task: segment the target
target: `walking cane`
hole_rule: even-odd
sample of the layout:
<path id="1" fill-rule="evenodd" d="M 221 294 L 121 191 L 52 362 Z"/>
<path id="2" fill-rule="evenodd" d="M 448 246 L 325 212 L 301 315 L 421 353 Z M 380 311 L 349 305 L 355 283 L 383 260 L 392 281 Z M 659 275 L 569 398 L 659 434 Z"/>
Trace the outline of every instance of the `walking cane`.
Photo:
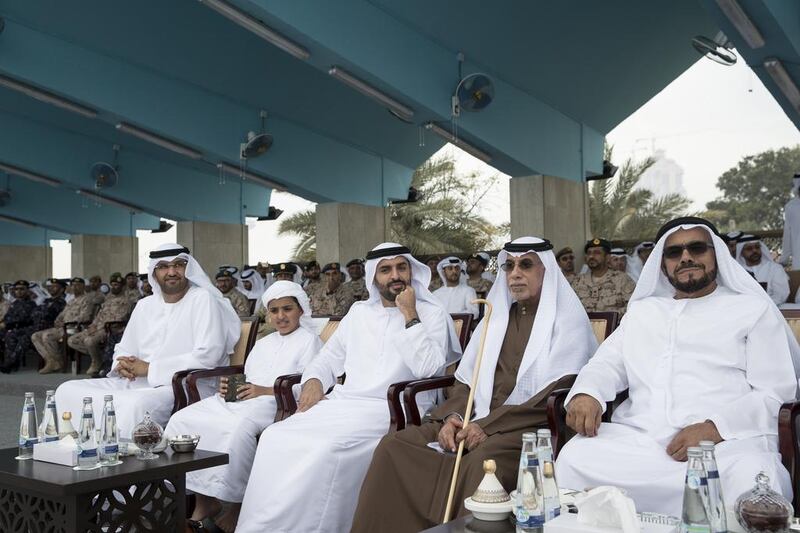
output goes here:
<path id="1" fill-rule="evenodd" d="M 484 318 L 479 347 L 471 380 L 470 391 L 468 397 L 465 415 L 464 413 L 462 430 L 466 429 L 469 423 L 474 399 L 475 391 L 482 361 L 486 336 L 490 319 L 492 312 L 492 304 L 484 299 L 477 299 L 472 301 L 473 304 L 484 304 L 486 308 L 486 312 Z M 454 468 L 451 481 L 447 503 L 442 523 L 446 523 L 450 520 L 450 516 L 454 497 L 456 484 L 465 443 L 463 439 L 458 446 Z"/>

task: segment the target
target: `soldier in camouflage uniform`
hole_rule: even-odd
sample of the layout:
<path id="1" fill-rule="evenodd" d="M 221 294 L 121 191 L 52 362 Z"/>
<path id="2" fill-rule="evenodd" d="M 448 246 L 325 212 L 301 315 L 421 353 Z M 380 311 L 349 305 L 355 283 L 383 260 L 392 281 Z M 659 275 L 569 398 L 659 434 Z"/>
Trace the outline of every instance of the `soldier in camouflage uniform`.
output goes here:
<path id="1" fill-rule="evenodd" d="M 91 324 L 84 330 L 69 337 L 67 341 L 69 346 L 80 353 L 88 354 L 91 358 L 91 365 L 85 374 L 92 375 L 97 374 L 103 365 L 103 344 L 106 340 L 107 334 L 105 326 L 107 322 L 123 321 L 127 320 L 133 308 L 133 304 L 123 291 L 124 279 L 118 274 L 113 274 L 110 278 L 110 291 Z"/>
<path id="2" fill-rule="evenodd" d="M 306 280 L 303 286 L 312 303 L 312 308 L 315 297 L 318 301 L 321 297 L 320 292 L 325 292 L 325 284 L 320 275 L 320 268 L 317 261 L 311 261 L 305 267 L 303 276 Z"/>
<path id="3" fill-rule="evenodd" d="M 98 311 L 105 299 L 105 295 L 101 290 L 102 280 L 100 276 L 95 275 L 89 278 L 89 285 L 86 289 L 87 298 L 91 303 L 94 308 L 92 314 L 93 317 Z"/>
<path id="4" fill-rule="evenodd" d="M 608 267 L 608 258 L 611 248 L 610 242 L 603 239 L 594 239 L 587 242 L 585 249 L 586 263 L 590 271 L 577 276 L 572 282 L 572 286 L 587 312 L 610 311 L 615 311 L 622 315 L 625 311 L 629 300 L 635 287 L 633 280 L 625 273 L 613 270 Z"/>
<path id="5" fill-rule="evenodd" d="M 470 287 L 474 289 L 479 298 L 485 298 L 494 283 L 482 276 L 485 270 L 488 265 L 489 261 L 485 255 L 476 253 L 469 256 L 466 262 L 466 271 L 468 276 L 467 283 Z"/>
<path id="6" fill-rule="evenodd" d="M 236 285 L 236 280 L 228 270 L 220 270 L 215 277 L 215 282 L 217 287 L 225 298 L 228 299 L 239 317 L 245 317 L 250 316 L 250 303 L 247 297 L 238 290 L 234 288 Z"/>
<path id="7" fill-rule="evenodd" d="M 141 286 L 142 298 L 153 295 L 152 287 L 149 282 L 148 276 L 145 272 L 145 274 L 140 274 L 139 278 L 141 282 Z"/>
<path id="8" fill-rule="evenodd" d="M 555 257 L 558 264 L 561 269 L 562 273 L 571 284 L 576 277 L 575 268 L 575 258 L 573 250 L 569 247 L 564 247 L 556 253 Z"/>
<path id="9" fill-rule="evenodd" d="M 4 352 L 4 360 L 0 372 L 9 373 L 18 369 L 21 362 L 20 354 L 16 351 L 20 340 L 26 335 L 30 335 L 29 331 L 34 322 L 34 312 L 36 305 L 29 290 L 30 284 L 24 280 L 15 282 L 13 292 L 16 299 L 11 305 L 4 319 L 5 328 L 3 332 Z"/>
<path id="10" fill-rule="evenodd" d="M 364 265 L 362 259 L 353 259 L 346 264 L 348 272 L 351 279 L 343 284 L 342 287 L 349 301 L 345 314 L 352 304 L 358 301 L 363 301 L 368 299 L 369 295 L 364 277 Z"/>
<path id="11" fill-rule="evenodd" d="M 124 292 L 134 306 L 142 296 L 138 286 L 139 280 L 138 273 L 134 272 L 129 272 L 125 277 L 125 285 Z"/>
<path id="12" fill-rule="evenodd" d="M 432 292 L 437 289 L 443 286 L 443 282 L 437 272 L 437 268 L 438 264 L 441 259 L 437 256 L 433 256 L 426 261 L 426 264 L 429 268 L 431 272 L 431 280 L 428 288 L 430 292 Z"/>
<path id="13" fill-rule="evenodd" d="M 31 340 L 40 356 L 45 360 L 45 366 L 39 370 L 39 374 L 46 374 L 63 370 L 62 355 L 64 335 L 64 324 L 69 323 L 86 323 L 91 321 L 93 317 L 93 305 L 85 290 L 85 284 L 82 278 L 76 277 L 70 281 L 73 298 L 57 316 L 52 327 L 32 333 Z"/>
<path id="14" fill-rule="evenodd" d="M 341 316 L 345 314 L 352 303 L 342 283 L 343 275 L 340 269 L 340 264 L 335 262 L 326 264 L 322 271 L 325 278 L 325 288 L 317 292 L 317 296 L 311 302 L 312 314 L 316 315 L 337 316 Z"/>

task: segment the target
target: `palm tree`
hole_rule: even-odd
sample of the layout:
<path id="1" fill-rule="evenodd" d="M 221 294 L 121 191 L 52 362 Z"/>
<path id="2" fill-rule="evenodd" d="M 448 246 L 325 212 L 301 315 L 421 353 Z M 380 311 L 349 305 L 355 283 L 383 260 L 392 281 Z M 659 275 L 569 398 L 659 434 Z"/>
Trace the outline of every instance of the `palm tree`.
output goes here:
<path id="1" fill-rule="evenodd" d="M 391 205 L 391 239 L 406 245 L 416 254 L 422 255 L 446 252 L 470 252 L 494 247 L 497 239 L 503 236 L 504 228 L 495 226 L 477 213 L 478 206 L 498 178 L 480 179 L 475 174 L 463 175 L 456 174 L 453 156 L 447 155 L 428 160 L 414 172 L 411 185 L 419 191 L 420 200 L 413 203 Z M 301 241 L 292 250 L 296 260 L 311 260 L 315 254 L 316 235 L 315 214 L 312 209 L 288 217 L 281 222 L 278 229 L 279 235 L 298 235 Z"/>
<path id="2" fill-rule="evenodd" d="M 593 182 L 589 189 L 590 222 L 593 236 L 616 240 L 651 239 L 656 233 L 659 227 L 672 218 L 685 215 L 691 203 L 689 199 L 679 194 L 671 194 L 657 197 L 649 190 L 635 188 L 643 173 L 655 163 L 654 159 L 648 158 L 638 162 L 628 159 L 622 166 L 616 179 L 597 180 Z M 612 148 L 606 146 L 606 159 L 611 160 Z"/>

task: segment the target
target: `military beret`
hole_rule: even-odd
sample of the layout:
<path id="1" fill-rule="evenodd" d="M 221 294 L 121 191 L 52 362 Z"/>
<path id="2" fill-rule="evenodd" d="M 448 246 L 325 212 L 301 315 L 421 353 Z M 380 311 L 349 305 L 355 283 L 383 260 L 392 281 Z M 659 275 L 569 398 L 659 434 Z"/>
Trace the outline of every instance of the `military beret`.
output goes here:
<path id="1" fill-rule="evenodd" d="M 336 262 L 332 262 L 327 264 L 326 264 L 322 270 L 323 273 L 334 270 L 339 272 L 340 268 L 340 264 Z"/>
<path id="2" fill-rule="evenodd" d="M 609 253 L 612 247 L 610 242 L 608 240 L 599 238 L 595 238 L 588 241 L 587 242 L 584 247 L 584 252 L 588 251 L 589 248 L 596 247 L 600 247 L 604 249 L 606 253 Z"/>

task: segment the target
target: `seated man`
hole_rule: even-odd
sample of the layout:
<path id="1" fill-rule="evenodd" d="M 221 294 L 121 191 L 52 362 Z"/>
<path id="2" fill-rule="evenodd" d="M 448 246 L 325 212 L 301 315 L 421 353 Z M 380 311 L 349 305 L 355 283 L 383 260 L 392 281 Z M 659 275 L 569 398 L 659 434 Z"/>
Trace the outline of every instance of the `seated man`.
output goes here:
<path id="1" fill-rule="evenodd" d="M 65 307 L 66 303 L 64 296 L 66 287 L 66 282 L 51 277 L 47 282 L 45 286 L 49 296 L 40 304 L 35 307 L 31 315 L 32 321 L 30 325 L 17 329 L 13 334 L 8 336 L 6 349 L 7 359 L 14 361 L 22 361 L 26 353 L 33 349 L 31 336 L 38 332 L 52 328 L 55 321 Z"/>
<path id="2" fill-rule="evenodd" d="M 686 469 L 687 449 L 705 439 L 717 443 L 716 457 L 728 505 L 753 486 L 756 474 L 763 470 L 769 477 L 773 487 L 791 499 L 792 489 L 787 470 L 782 466 L 777 445 L 777 417 L 781 403 L 794 400 L 798 385 L 794 364 L 800 349 L 781 314 L 760 286 L 731 258 L 715 227 L 708 221 L 692 216 L 670 221 L 658 231 L 658 243 L 643 270 L 624 320 L 579 374 L 567 400 L 567 424 L 579 434 L 567 443 L 556 460 L 556 474 L 560 487 L 580 489 L 602 485 L 617 485 L 636 501 L 637 511 L 650 511 L 680 516 Z M 605 404 L 626 388 L 630 397 L 614 411 L 611 423 L 600 423 Z"/>
<path id="3" fill-rule="evenodd" d="M 485 297 L 491 289 L 493 282 L 485 276 L 487 275 L 486 269 L 490 260 L 490 256 L 483 252 L 471 254 L 466 261 L 466 272 L 468 276 L 467 283 L 481 297 Z"/>
<path id="4" fill-rule="evenodd" d="M 339 263 L 334 262 L 326 264 L 323 268 L 322 272 L 324 288 L 318 292 L 312 299 L 311 306 L 312 304 L 313 315 L 340 316 L 345 315 L 353 302 L 349 297 L 348 292 L 343 283 L 343 277 Z"/>
<path id="5" fill-rule="evenodd" d="M 90 325 L 85 329 L 68 337 L 67 342 L 70 347 L 80 353 L 89 355 L 91 359 L 91 364 L 85 374 L 92 376 L 97 374 L 103 365 L 104 346 L 108 335 L 105 327 L 107 323 L 125 321 L 130 315 L 135 303 L 124 291 L 124 281 L 120 273 L 115 273 L 110 276 L 110 292 L 105 299 Z"/>
<path id="6" fill-rule="evenodd" d="M 120 437 L 129 438 L 134 427 L 148 411 L 154 420 L 164 426 L 169 418 L 174 401 L 171 380 L 176 371 L 197 368 L 210 368 L 228 364 L 230 354 L 241 333 L 241 323 L 230 305 L 213 285 L 186 248 L 176 244 L 163 244 L 151 252 L 148 271 L 155 294 L 138 302 L 122 337 L 114 352 L 115 357 L 109 377 L 92 380 L 74 380 L 61 384 L 56 391 L 56 400 L 60 410 L 81 413 L 83 396 L 91 396 L 96 413 L 101 412 L 104 394 L 113 394 Z M 207 396 L 214 391 L 204 387 L 202 391 Z"/>
<path id="7" fill-rule="evenodd" d="M 228 377 L 221 377 L 219 394 L 184 408 L 172 416 L 165 431 L 168 435 L 189 434 L 201 434 L 203 449 L 228 453 L 230 458 L 228 465 L 186 473 L 186 487 L 197 495 L 197 499 L 192 518 L 195 530 L 201 530 L 202 521 L 211 519 L 221 510 L 221 502 L 233 502 L 225 514 L 216 522 L 224 531 L 233 531 L 255 454 L 258 435 L 273 422 L 276 412 L 273 385 L 278 376 L 301 372 L 321 348 L 322 344 L 310 320 L 311 314 L 307 295 L 298 284 L 287 281 L 277 281 L 271 285 L 262 298 L 263 306 L 277 331 L 257 342 L 246 360 L 244 371 L 248 383 L 238 389 L 237 402 L 226 402 L 225 397 L 228 387 Z M 206 529 L 211 529 L 211 524 L 205 522 Z"/>
<path id="8" fill-rule="evenodd" d="M 93 306 L 85 292 L 85 283 L 83 279 L 77 277 L 70 280 L 70 286 L 72 298 L 56 318 L 52 327 L 32 333 L 31 340 L 37 351 L 43 359 L 45 363 L 44 367 L 39 370 L 39 374 L 45 374 L 62 371 L 63 367 L 63 359 L 64 325 L 69 322 L 84 323 L 92 321 Z"/>
<path id="9" fill-rule="evenodd" d="M 474 318 L 478 317 L 479 309 L 477 304 L 472 303 L 477 297 L 476 290 L 467 284 L 467 278 L 463 271 L 463 262 L 455 256 L 450 256 L 439 262 L 437 268 L 438 275 L 443 282 L 443 286 L 433 291 L 433 295 L 440 301 L 448 313 L 461 313 L 472 314 Z"/>
<path id="10" fill-rule="evenodd" d="M 736 248 L 737 252 L 736 259 L 760 284 L 765 284 L 767 293 L 776 305 L 780 305 L 786 302 L 790 292 L 789 279 L 783 267 L 772 259 L 771 252 L 761 240 L 754 235 L 745 235 L 739 238 Z"/>
<path id="11" fill-rule="evenodd" d="M 135 305 L 142 296 L 139 286 L 139 277 L 137 272 L 130 272 L 125 275 L 123 293 L 130 301 L 132 305 Z"/>
<path id="12" fill-rule="evenodd" d="M 432 422 L 385 436 L 374 453 L 372 463 L 362 486 L 352 529 L 353 533 L 382 532 L 416 532 L 442 522 L 454 463 L 454 455 L 438 453 L 427 446 L 428 442 L 437 441 L 443 449 L 454 452 L 461 440 L 466 440 L 455 496 L 458 514 L 464 514 L 463 500 L 473 494 L 484 475 L 483 459 L 494 459 L 497 463 L 497 476 L 509 493 L 516 485 L 522 434 L 546 426 L 546 403 L 551 390 L 569 386 L 597 346 L 588 318 L 557 264 L 549 241 L 525 236 L 507 244 L 497 257 L 504 275 L 498 276 L 488 297 L 493 306 L 476 390 L 473 420 L 464 431 L 462 422 L 483 326 L 479 324 L 456 372 L 456 383 L 447 401 L 432 411 Z"/>
<path id="13" fill-rule="evenodd" d="M 147 273 L 139 275 L 141 290 L 142 294 L 142 298 L 149 296 L 153 294 L 152 286 L 150 284 Z"/>
<path id="14" fill-rule="evenodd" d="M 358 492 L 375 446 L 389 428 L 390 418 L 386 397 L 387 387 L 395 382 L 433 376 L 460 353 L 452 320 L 428 290 L 430 270 L 413 258 L 407 248 L 393 243 L 383 243 L 367 254 L 366 271 L 370 300 L 355 303 L 319 354 L 304 371 L 298 412 L 282 422 L 272 425 L 261 434 L 236 531 L 240 533 L 255 532 L 316 531 L 345 532 L 349 530 Z M 346 373 L 344 384 L 336 384 L 336 378 Z M 334 385 L 333 391 L 326 397 L 325 393 Z"/>
<path id="15" fill-rule="evenodd" d="M 564 247 L 558 251 L 555 255 L 556 260 L 563 274 L 568 282 L 572 283 L 576 275 L 575 268 L 575 256 L 571 247 Z"/>
<path id="16" fill-rule="evenodd" d="M 259 310 L 261 306 L 260 301 L 261 297 L 264 293 L 265 289 L 265 284 L 264 280 L 254 268 L 245 265 L 240 274 L 237 289 L 249 300 L 257 300 L 255 311 Z"/>
<path id="17" fill-rule="evenodd" d="M 584 249 L 586 264 L 590 270 L 575 277 L 571 283 L 573 288 L 587 312 L 615 311 L 621 314 L 625 313 L 628 301 L 636 285 L 631 277 L 623 272 L 611 269 L 608 264 L 611 245 L 609 241 L 597 238 L 587 242 Z"/>
<path id="18" fill-rule="evenodd" d="M 26 336 L 30 336 L 30 327 L 33 323 L 36 304 L 30 289 L 30 282 L 23 280 L 19 280 L 13 285 L 12 294 L 14 299 L 4 318 L 5 327 L 0 333 L 0 339 L 3 343 L 4 357 L 0 372 L 7 373 L 18 370 L 21 363 L 21 355 L 16 349 L 21 339 Z"/>
<path id="19" fill-rule="evenodd" d="M 103 286 L 107 286 L 102 282 L 102 278 L 97 275 L 89 277 L 89 282 L 86 291 L 87 297 L 93 305 L 92 316 L 93 316 L 97 313 L 101 305 L 105 299 L 105 294 L 103 290 Z"/>
<path id="20" fill-rule="evenodd" d="M 347 270 L 351 280 L 346 282 L 343 285 L 347 298 L 347 308 L 345 314 L 352 304 L 358 301 L 367 300 L 369 295 L 364 278 L 364 265 L 362 259 L 352 259 L 346 265 Z"/>
<path id="21" fill-rule="evenodd" d="M 237 280 L 233 276 L 230 271 L 222 269 L 215 275 L 215 282 L 217 287 L 224 297 L 228 300 L 239 317 L 245 317 L 250 316 L 250 304 L 247 297 L 239 290 L 235 288 L 237 284 Z"/>

